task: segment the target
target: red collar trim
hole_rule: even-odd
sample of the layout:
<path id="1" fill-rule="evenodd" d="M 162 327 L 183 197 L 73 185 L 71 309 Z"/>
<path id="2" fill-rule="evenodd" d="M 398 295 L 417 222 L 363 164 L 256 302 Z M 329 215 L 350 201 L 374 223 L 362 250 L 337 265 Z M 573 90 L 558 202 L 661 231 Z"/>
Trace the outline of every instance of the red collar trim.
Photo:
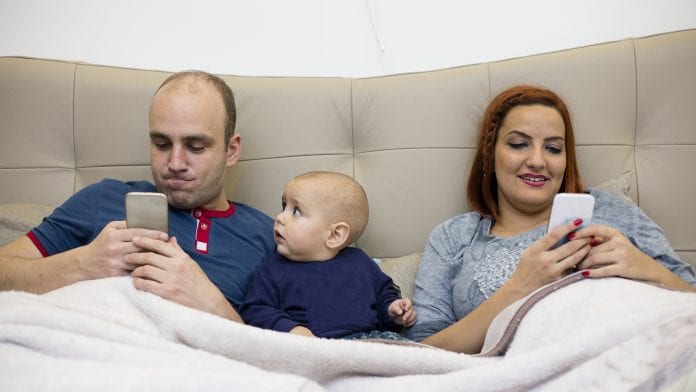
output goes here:
<path id="1" fill-rule="evenodd" d="M 225 218 L 231 216 L 235 213 L 235 207 L 233 203 L 229 201 L 229 208 L 223 211 L 206 209 L 201 207 L 192 209 L 191 213 L 194 217 L 199 218 L 203 217 L 204 218 Z"/>

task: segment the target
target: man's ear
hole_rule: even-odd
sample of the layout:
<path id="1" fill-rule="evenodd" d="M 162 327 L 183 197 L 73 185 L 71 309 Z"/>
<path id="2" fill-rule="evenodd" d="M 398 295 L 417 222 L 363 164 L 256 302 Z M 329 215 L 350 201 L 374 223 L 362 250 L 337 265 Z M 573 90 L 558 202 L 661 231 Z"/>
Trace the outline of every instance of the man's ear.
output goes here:
<path id="1" fill-rule="evenodd" d="M 227 159 L 226 166 L 229 167 L 233 166 L 239 159 L 241 152 L 241 137 L 238 133 L 234 133 L 231 137 L 227 147 Z"/>
<path id="2" fill-rule="evenodd" d="M 337 249 L 342 248 L 345 244 L 349 237 L 350 232 L 350 228 L 348 224 L 344 222 L 339 222 L 331 225 L 331 230 L 327 239 L 326 240 L 326 246 L 331 249 Z"/>

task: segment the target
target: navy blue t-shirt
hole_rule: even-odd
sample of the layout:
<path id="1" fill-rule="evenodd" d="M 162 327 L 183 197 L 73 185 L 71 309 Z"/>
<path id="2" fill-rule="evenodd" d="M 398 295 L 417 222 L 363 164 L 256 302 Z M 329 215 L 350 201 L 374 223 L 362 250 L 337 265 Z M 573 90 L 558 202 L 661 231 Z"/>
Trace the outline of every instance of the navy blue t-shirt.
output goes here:
<path id="1" fill-rule="evenodd" d="M 170 207 L 168 216 L 169 224 L 169 235 L 177 238 L 178 243 L 200 266 L 209 278 L 235 307 L 242 303 L 250 275 L 256 267 L 275 253 L 275 243 L 273 239 L 273 220 L 259 210 L 240 203 L 232 203 L 228 211 L 216 211 L 199 208 L 191 210 L 182 210 Z M 83 189 L 76 193 L 28 234 L 44 256 L 56 254 L 90 243 L 110 221 L 125 220 L 125 195 L 129 192 L 156 192 L 155 185 L 145 181 L 129 182 L 107 179 Z"/>
<path id="2" fill-rule="evenodd" d="M 392 322 L 388 314 L 388 306 L 400 297 L 399 290 L 390 277 L 383 273 L 375 262 L 360 249 L 350 247 L 342 250 L 335 258 L 326 261 L 298 262 L 292 261 L 279 254 L 274 255 L 271 259 L 259 266 L 252 276 L 245 301 L 238 310 L 245 323 L 263 328 L 286 332 L 299 325 L 307 327 L 315 336 L 331 338 L 344 336 L 352 333 L 382 330 L 398 331 L 402 326 Z"/>

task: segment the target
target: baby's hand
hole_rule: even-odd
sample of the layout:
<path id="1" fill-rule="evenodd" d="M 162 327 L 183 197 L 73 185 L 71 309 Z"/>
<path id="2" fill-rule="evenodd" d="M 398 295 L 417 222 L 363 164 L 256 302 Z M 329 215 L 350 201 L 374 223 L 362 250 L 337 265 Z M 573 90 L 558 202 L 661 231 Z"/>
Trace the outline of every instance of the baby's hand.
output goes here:
<path id="1" fill-rule="evenodd" d="M 416 318 L 416 313 L 414 308 L 410 299 L 404 298 L 393 301 L 390 305 L 388 309 L 389 315 L 392 320 L 393 321 L 406 327 L 409 327 L 415 324 Z"/>
<path id="2" fill-rule="evenodd" d="M 293 328 L 289 331 L 290 333 L 305 336 L 314 337 L 315 335 L 307 328 L 303 326 L 298 325 Z"/>

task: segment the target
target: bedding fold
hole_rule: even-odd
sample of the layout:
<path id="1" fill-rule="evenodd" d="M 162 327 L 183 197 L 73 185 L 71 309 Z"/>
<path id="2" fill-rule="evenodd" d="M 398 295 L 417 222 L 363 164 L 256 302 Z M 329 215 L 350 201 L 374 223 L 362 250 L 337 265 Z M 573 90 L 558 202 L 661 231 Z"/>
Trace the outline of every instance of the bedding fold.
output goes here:
<path id="1" fill-rule="evenodd" d="M 510 306 L 493 321 L 482 355 L 457 354 L 419 344 L 397 344 L 381 341 L 358 341 L 309 338 L 242 325 L 165 300 L 134 288 L 129 277 L 85 281 L 42 295 L 19 292 L 0 292 L 0 389 L 5 390 L 202 390 L 242 389 L 288 391 L 415 389 L 429 391 L 453 389 L 487 391 L 518 389 L 653 389 L 666 387 L 677 381 L 696 384 L 696 294 L 676 292 L 639 282 L 619 278 L 581 279 L 571 275 L 564 281 L 544 288 Z"/>

